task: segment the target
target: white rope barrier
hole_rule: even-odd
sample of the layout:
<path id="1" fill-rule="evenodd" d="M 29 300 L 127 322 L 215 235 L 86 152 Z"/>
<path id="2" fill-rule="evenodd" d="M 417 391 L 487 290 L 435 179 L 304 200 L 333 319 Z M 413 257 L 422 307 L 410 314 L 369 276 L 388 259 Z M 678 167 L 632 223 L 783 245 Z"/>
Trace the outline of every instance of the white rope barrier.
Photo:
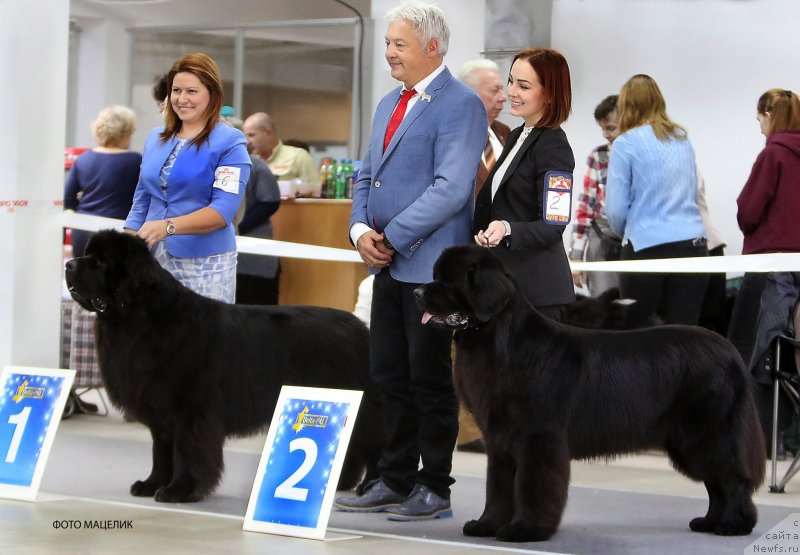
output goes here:
<path id="1" fill-rule="evenodd" d="M 237 248 L 239 252 L 293 258 L 341 262 L 350 262 L 363 263 L 359 255 L 355 250 L 351 250 L 256 238 L 241 236 L 237 236 Z M 62 212 L 62 226 L 66 227 L 89 231 L 99 231 L 105 229 L 114 229 L 122 232 L 124 221 L 120 220 L 71 212 Z"/>
<path id="2" fill-rule="evenodd" d="M 578 271 L 636 272 L 668 273 L 707 273 L 750 272 L 759 273 L 800 271 L 800 253 L 772 253 L 768 254 L 712 256 L 705 257 L 639 260 L 607 262 L 570 262 L 572 269 Z"/>
<path id="3" fill-rule="evenodd" d="M 777 272 L 800 271 L 800 253 L 774 253 L 770 254 L 718 256 L 688 258 L 658 259 L 628 261 L 602 262 L 570 262 L 572 269 L 578 271 L 678 273 Z M 237 236 L 237 247 L 239 252 L 302 259 L 363 263 L 356 250 L 342 249 L 241 236 Z M 76 213 L 68 211 L 62 213 L 62 226 L 89 231 L 98 231 L 104 229 L 115 229 L 121 231 L 124 222 L 120 220 Z"/>

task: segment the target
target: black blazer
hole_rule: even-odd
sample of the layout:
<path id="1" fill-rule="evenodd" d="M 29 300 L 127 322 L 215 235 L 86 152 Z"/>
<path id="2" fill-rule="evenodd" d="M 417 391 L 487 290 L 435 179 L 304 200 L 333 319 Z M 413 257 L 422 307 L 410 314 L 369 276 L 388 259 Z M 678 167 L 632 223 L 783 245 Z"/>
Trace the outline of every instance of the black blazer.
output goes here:
<path id="1" fill-rule="evenodd" d="M 511 228 L 511 235 L 492 250 L 514 276 L 519 288 L 534 306 L 547 306 L 571 303 L 575 300 L 570 268 L 562 238 L 565 226 L 547 224 L 543 218 L 544 180 L 546 172 L 555 170 L 573 173 L 575 164 L 573 153 L 563 129 L 534 128 L 507 169 L 493 200 L 491 196 L 492 180 L 524 129 L 520 126 L 512 131 L 505 144 L 503 152 L 477 197 L 472 231 L 485 230 L 492 220 L 507 220 Z"/>

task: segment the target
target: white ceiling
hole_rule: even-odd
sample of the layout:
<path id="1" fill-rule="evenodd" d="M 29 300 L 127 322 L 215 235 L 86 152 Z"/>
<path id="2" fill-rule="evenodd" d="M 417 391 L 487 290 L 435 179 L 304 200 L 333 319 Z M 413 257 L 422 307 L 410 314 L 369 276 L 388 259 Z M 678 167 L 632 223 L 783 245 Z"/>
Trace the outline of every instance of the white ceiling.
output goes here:
<path id="1" fill-rule="evenodd" d="M 354 17 L 355 13 L 335 0 L 70 0 L 70 12 L 72 17 L 108 19 L 127 22 L 133 26 L 155 26 L 164 25 L 171 26 L 219 24 L 223 25 L 243 23 L 249 24 L 270 21 L 311 19 L 346 18 Z M 370 15 L 371 0 L 345 0 L 366 18 Z"/>

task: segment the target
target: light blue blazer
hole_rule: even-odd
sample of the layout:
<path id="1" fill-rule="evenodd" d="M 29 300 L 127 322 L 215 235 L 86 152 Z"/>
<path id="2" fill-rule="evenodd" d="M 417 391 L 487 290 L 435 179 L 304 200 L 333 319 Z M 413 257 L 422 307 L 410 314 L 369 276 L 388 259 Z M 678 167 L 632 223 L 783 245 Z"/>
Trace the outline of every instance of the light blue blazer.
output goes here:
<path id="1" fill-rule="evenodd" d="M 471 222 L 474 205 L 474 182 L 486 139 L 487 116 L 482 102 L 474 91 L 459 81 L 446 68 L 433 81 L 407 114 L 384 153 L 383 140 L 390 117 L 400 97 L 402 86 L 395 89 L 380 101 L 373 120 L 370 143 L 354 190 L 350 225 L 360 222 L 385 235 L 395 248 L 396 253 L 389 269 L 393 279 L 409 283 L 425 283 L 432 280 L 433 265 L 445 248 L 471 242 Z M 370 273 L 378 273 L 377 269 L 371 268 Z"/>
<path id="2" fill-rule="evenodd" d="M 163 143 L 158 135 L 163 131 L 163 126 L 150 131 L 145 143 L 139 179 L 134 196 L 133 205 L 124 226 L 137 231 L 146 221 L 161 220 L 188 214 L 204 207 L 212 207 L 225 219 L 226 226 L 208 233 L 170 236 L 165 239 L 168 252 L 175 257 L 184 258 L 204 257 L 236 250 L 235 232 L 231 223 L 243 196 L 249 176 L 251 163 L 246 146 L 246 140 L 242 132 L 224 123 L 217 123 L 206 141 L 197 149 L 192 143 L 184 145 L 175 161 L 168 179 L 167 195 L 163 193 L 160 184 L 161 169 L 178 141 L 175 136 Z M 225 174 L 231 176 L 238 173 L 238 185 L 223 182 L 221 173 L 215 177 L 215 172 L 221 167 L 234 168 Z"/>

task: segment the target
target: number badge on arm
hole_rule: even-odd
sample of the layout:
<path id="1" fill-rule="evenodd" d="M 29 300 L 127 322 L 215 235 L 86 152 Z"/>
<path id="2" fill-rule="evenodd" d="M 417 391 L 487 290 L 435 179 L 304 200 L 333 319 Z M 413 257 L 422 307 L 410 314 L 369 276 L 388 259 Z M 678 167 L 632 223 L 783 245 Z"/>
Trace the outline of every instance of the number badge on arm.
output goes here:
<path id="1" fill-rule="evenodd" d="M 252 490 L 243 526 L 244 530 L 324 540 L 334 496 L 363 392 L 284 386 L 277 402 Z"/>
<path id="2" fill-rule="evenodd" d="M 569 172 L 559 171 L 550 171 L 545 174 L 543 187 L 544 191 L 543 217 L 545 222 L 552 225 L 566 225 L 570 222 L 571 208 L 573 175 Z"/>

